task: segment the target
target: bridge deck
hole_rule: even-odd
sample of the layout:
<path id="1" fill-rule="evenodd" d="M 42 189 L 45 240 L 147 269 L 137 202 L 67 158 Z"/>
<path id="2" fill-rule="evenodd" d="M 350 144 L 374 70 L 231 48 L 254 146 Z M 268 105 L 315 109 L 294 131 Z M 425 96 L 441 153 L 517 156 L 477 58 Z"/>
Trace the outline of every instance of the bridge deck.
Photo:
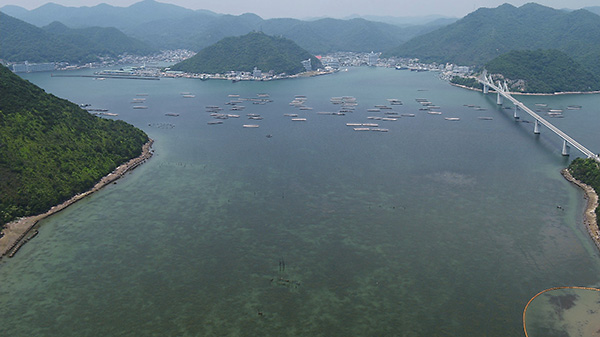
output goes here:
<path id="1" fill-rule="evenodd" d="M 522 103 L 500 88 L 492 83 L 486 80 L 478 79 L 481 84 L 489 86 L 501 95 L 512 102 L 516 106 L 526 112 L 540 123 L 555 133 L 564 140 L 571 145 L 580 151 L 589 158 L 593 158 L 595 160 L 600 162 L 600 157 L 593 152 L 586 148 L 571 137 L 544 119 Z"/>

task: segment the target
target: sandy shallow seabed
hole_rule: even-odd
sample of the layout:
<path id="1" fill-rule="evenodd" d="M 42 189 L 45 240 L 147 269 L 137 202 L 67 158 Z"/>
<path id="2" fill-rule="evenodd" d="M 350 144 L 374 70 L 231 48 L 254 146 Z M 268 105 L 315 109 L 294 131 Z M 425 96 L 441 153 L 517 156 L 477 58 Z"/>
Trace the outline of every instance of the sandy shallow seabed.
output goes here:
<path id="1" fill-rule="evenodd" d="M 563 169 L 561 172 L 565 179 L 581 188 L 585 193 L 585 199 L 587 200 L 587 204 L 584 215 L 584 223 L 591 237 L 596 245 L 599 250 L 600 248 L 600 231 L 598 227 L 597 220 L 597 215 L 594 210 L 598 207 L 598 195 L 594 189 L 590 186 L 583 183 L 572 176 L 568 169 Z"/>
<path id="2" fill-rule="evenodd" d="M 41 220 L 64 209 L 74 203 L 99 190 L 103 187 L 113 182 L 121 177 L 129 171 L 137 167 L 152 156 L 151 147 L 154 141 L 150 139 L 143 147 L 141 155 L 128 161 L 128 162 L 119 166 L 109 174 L 101 179 L 93 188 L 83 193 L 76 195 L 59 205 L 53 207 L 45 213 L 33 216 L 22 218 L 7 224 L 1 232 L 5 235 L 0 238 L 0 259 L 7 254 L 11 258 L 21 246 L 38 233 L 32 230 L 36 224 Z"/>

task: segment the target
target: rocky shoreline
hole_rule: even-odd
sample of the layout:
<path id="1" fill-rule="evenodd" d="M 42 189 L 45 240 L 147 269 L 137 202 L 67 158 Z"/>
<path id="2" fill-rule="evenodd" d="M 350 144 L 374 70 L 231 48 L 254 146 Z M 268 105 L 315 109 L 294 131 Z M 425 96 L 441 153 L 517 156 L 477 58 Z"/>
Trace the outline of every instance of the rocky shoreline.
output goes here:
<path id="1" fill-rule="evenodd" d="M 590 186 L 574 178 L 568 170 L 569 169 L 562 169 L 561 172 L 564 178 L 568 181 L 574 184 L 579 187 L 583 190 L 585 194 L 584 196 L 587 201 L 587 205 L 584 214 L 584 224 L 586 227 L 588 232 L 595 244 L 598 249 L 600 249 L 600 232 L 597 221 L 597 216 L 595 211 L 598 206 L 598 195 L 594 189 Z"/>
<path id="2" fill-rule="evenodd" d="M 88 191 L 76 195 L 59 205 L 53 207 L 45 213 L 33 216 L 22 218 L 7 224 L 2 231 L 3 236 L 0 239 L 0 259 L 4 256 L 12 257 L 21 247 L 38 233 L 37 229 L 37 225 L 39 221 L 51 215 L 59 212 L 78 201 L 97 191 L 120 178 L 126 173 L 132 170 L 142 164 L 153 155 L 151 148 L 154 140 L 150 139 L 147 143 L 143 145 L 142 154 L 117 167 L 109 174 L 105 176 Z"/>

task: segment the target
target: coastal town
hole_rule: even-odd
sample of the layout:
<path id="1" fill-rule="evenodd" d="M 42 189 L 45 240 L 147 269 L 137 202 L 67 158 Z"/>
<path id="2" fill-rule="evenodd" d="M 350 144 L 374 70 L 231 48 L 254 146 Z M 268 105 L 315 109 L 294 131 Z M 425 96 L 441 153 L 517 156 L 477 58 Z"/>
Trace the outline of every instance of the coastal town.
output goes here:
<path id="1" fill-rule="evenodd" d="M 306 71 L 296 75 L 277 74 L 270 70 L 256 68 L 251 72 L 232 70 L 226 73 L 206 74 L 188 73 L 170 70 L 168 66 L 187 59 L 195 55 L 193 51 L 183 49 L 166 51 L 150 56 L 141 56 L 125 54 L 116 59 L 107 58 L 99 62 L 76 65 L 65 63 L 4 63 L 16 73 L 63 71 L 86 69 L 119 68 L 108 70 L 99 70 L 94 73 L 96 78 L 117 77 L 140 78 L 190 78 L 204 80 L 256 81 L 265 81 L 331 74 L 348 68 L 365 66 L 393 68 L 398 70 L 439 72 L 442 79 L 449 80 L 455 76 L 467 76 L 472 73 L 469 67 L 452 64 L 422 63 L 419 59 L 403 58 L 382 58 L 380 53 L 339 52 L 315 56 L 323 63 L 323 68 L 313 69 L 310 59 L 302 62 Z"/>

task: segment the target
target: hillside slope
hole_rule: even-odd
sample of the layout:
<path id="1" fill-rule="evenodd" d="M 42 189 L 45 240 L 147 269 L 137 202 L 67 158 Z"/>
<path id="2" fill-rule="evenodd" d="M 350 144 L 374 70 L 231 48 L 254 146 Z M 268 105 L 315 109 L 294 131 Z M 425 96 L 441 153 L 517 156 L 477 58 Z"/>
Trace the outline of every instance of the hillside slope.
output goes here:
<path id="1" fill-rule="evenodd" d="M 301 61 L 310 58 L 314 69 L 322 66 L 320 61 L 292 41 L 281 37 L 272 37 L 260 32 L 253 32 L 243 36 L 226 38 L 202 50 L 194 56 L 171 67 L 172 70 L 178 70 L 193 73 L 223 73 L 229 71 L 252 71 L 255 66 L 265 72 L 272 70 L 277 74 L 283 73 L 294 74 L 304 71 Z"/>
<path id="2" fill-rule="evenodd" d="M 39 214 L 77 194 L 85 191 L 120 164 L 140 154 L 142 145 L 149 139 L 144 132 L 122 121 L 107 120 L 92 115 L 75 104 L 46 93 L 38 87 L 14 74 L 4 66 L 0 66 L 0 148 L 0 226 L 17 217 Z"/>
<path id="3" fill-rule="evenodd" d="M 426 62 L 449 62 L 466 65 L 482 65 L 498 56 L 514 50 L 556 49 L 565 53 L 587 68 L 600 75 L 600 65 L 597 61 L 600 57 L 600 16 L 585 10 L 566 12 L 539 5 L 534 3 L 530 3 L 517 8 L 509 4 L 505 4 L 496 8 L 481 8 L 458 21 L 443 28 L 417 37 L 387 52 L 386 56 L 414 57 Z"/>

